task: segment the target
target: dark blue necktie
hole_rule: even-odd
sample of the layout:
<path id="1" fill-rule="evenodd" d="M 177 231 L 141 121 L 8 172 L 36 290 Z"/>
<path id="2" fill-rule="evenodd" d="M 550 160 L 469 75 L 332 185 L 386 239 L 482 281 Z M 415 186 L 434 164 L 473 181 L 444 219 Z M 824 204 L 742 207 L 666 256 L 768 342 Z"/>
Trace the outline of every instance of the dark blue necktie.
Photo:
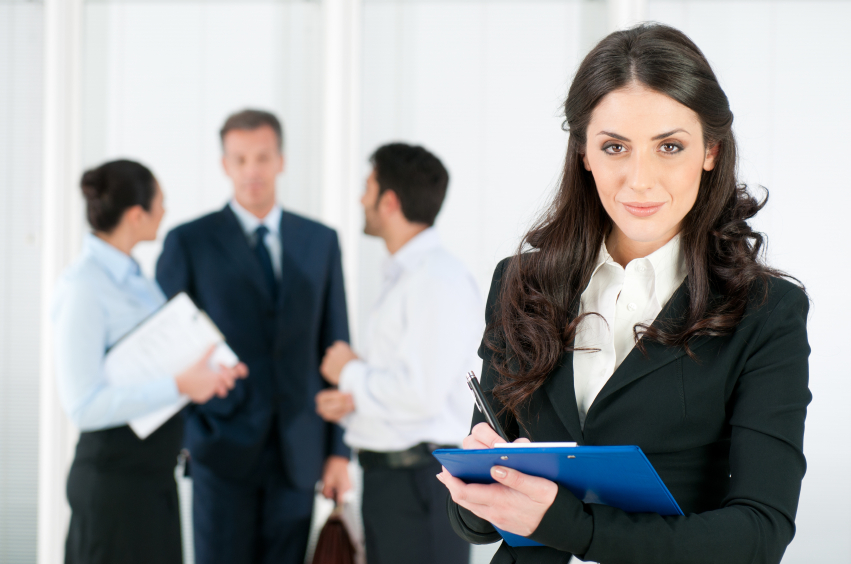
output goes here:
<path id="1" fill-rule="evenodd" d="M 276 278 L 270 255 L 267 247 L 265 243 L 265 236 L 270 232 L 266 226 L 262 225 L 255 230 L 255 241 L 254 252 L 258 259 L 262 269 L 265 281 L 270 290 L 273 300 L 277 299 L 277 287 Z"/>

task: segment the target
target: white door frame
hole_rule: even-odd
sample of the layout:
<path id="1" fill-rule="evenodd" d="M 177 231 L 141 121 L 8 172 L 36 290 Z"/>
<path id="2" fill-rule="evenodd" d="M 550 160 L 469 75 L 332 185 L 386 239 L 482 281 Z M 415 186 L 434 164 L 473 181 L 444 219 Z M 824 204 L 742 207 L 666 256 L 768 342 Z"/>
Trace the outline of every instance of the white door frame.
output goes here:
<path id="1" fill-rule="evenodd" d="M 83 231 L 82 201 L 76 186 L 80 173 L 80 112 L 83 0 L 44 0 L 44 127 L 41 252 L 41 342 L 39 408 L 38 540 L 37 551 L 39 564 L 60 564 L 64 557 L 64 544 L 70 512 L 66 503 L 65 484 L 77 434 L 64 414 L 57 395 L 53 366 L 51 323 L 50 319 L 51 299 L 56 280 L 61 272 L 78 253 Z"/>
<path id="2" fill-rule="evenodd" d="M 323 16 L 323 86 L 322 195 L 321 217 L 323 221 L 338 230 L 342 250 L 350 328 L 353 333 L 357 327 L 358 311 L 358 254 L 362 217 L 359 202 L 363 184 L 360 149 L 361 133 L 360 129 L 362 0 L 322 0 Z"/>

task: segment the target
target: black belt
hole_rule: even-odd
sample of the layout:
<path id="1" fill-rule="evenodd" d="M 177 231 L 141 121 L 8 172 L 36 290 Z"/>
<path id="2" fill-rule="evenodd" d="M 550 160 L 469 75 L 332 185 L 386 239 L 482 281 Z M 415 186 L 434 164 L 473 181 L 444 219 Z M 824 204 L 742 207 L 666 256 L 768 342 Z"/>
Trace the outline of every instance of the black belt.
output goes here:
<path id="1" fill-rule="evenodd" d="M 358 457 L 361 466 L 366 470 L 376 468 L 399 469 L 408 469 L 426 466 L 436 460 L 432 455 L 432 451 L 442 448 L 458 448 L 451 445 L 440 445 L 433 443 L 421 443 L 402 451 L 379 452 L 364 450 L 359 450 Z"/>

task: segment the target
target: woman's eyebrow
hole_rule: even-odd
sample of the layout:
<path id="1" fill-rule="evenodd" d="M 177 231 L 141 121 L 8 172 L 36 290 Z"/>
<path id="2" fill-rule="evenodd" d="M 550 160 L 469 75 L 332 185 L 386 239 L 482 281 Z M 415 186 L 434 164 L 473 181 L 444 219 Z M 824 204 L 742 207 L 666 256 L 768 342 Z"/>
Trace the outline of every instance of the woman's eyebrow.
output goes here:
<path id="1" fill-rule="evenodd" d="M 689 135 L 690 135 L 689 132 L 682 128 L 679 128 L 674 130 L 660 134 L 652 138 L 652 140 L 659 140 L 670 136 L 676 133 L 681 132 L 685 133 Z"/>
<path id="2" fill-rule="evenodd" d="M 609 136 L 622 141 L 629 142 L 631 141 L 627 138 L 623 136 L 610 132 L 605 131 L 601 131 L 596 135 L 602 135 Z"/>
<path id="3" fill-rule="evenodd" d="M 651 140 L 653 141 L 663 139 L 672 135 L 679 132 L 682 132 L 690 135 L 689 132 L 682 128 L 677 128 L 677 129 L 654 136 Z M 605 131 L 601 131 L 596 135 L 603 135 L 615 138 L 616 139 L 627 142 L 630 142 L 630 139 L 618 134 L 611 132 Z"/>

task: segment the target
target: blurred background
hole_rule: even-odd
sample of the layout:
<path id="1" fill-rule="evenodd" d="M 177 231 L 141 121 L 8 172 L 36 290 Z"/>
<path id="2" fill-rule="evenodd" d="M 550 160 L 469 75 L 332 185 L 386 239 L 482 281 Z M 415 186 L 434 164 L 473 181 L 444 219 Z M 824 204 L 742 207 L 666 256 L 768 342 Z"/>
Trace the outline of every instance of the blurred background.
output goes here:
<path id="1" fill-rule="evenodd" d="M 334 226 L 341 236 L 354 345 L 378 290 L 383 243 L 362 236 L 361 194 L 371 151 L 392 140 L 423 144 L 442 158 L 452 175 L 447 200 L 436 225 L 446 245 L 471 268 L 484 294 L 497 261 L 514 251 L 522 234 L 550 199 L 558 181 L 567 140 L 560 107 L 580 58 L 608 32 L 647 19 L 674 25 L 688 34 L 707 55 L 731 101 L 741 156 L 740 180 L 770 189 L 770 203 L 754 222 L 769 238 L 767 261 L 801 279 L 810 294 L 811 391 L 805 448 L 809 466 L 798 511 L 798 531 L 783 563 L 851 563 L 851 370 L 847 359 L 849 300 L 844 298 L 851 276 L 845 232 L 851 207 L 851 157 L 845 145 L 851 126 L 848 94 L 851 89 L 851 1 L 796 0 L 0 0 L 0 563 L 59 564 L 69 517 L 63 489 L 76 435 L 60 409 L 54 386 L 47 309 L 57 275 L 77 255 L 85 228 L 78 182 L 83 169 L 117 157 L 137 159 L 151 167 L 164 189 L 168 213 L 160 231 L 225 205 L 231 188 L 221 169 L 218 130 L 227 115 L 248 106 L 274 111 L 285 125 L 287 169 L 277 192 L 282 206 Z M 161 247 L 159 241 L 142 247 L 137 258 L 150 275 Z M 475 551 L 477 562 L 486 562 L 492 547 Z"/>

